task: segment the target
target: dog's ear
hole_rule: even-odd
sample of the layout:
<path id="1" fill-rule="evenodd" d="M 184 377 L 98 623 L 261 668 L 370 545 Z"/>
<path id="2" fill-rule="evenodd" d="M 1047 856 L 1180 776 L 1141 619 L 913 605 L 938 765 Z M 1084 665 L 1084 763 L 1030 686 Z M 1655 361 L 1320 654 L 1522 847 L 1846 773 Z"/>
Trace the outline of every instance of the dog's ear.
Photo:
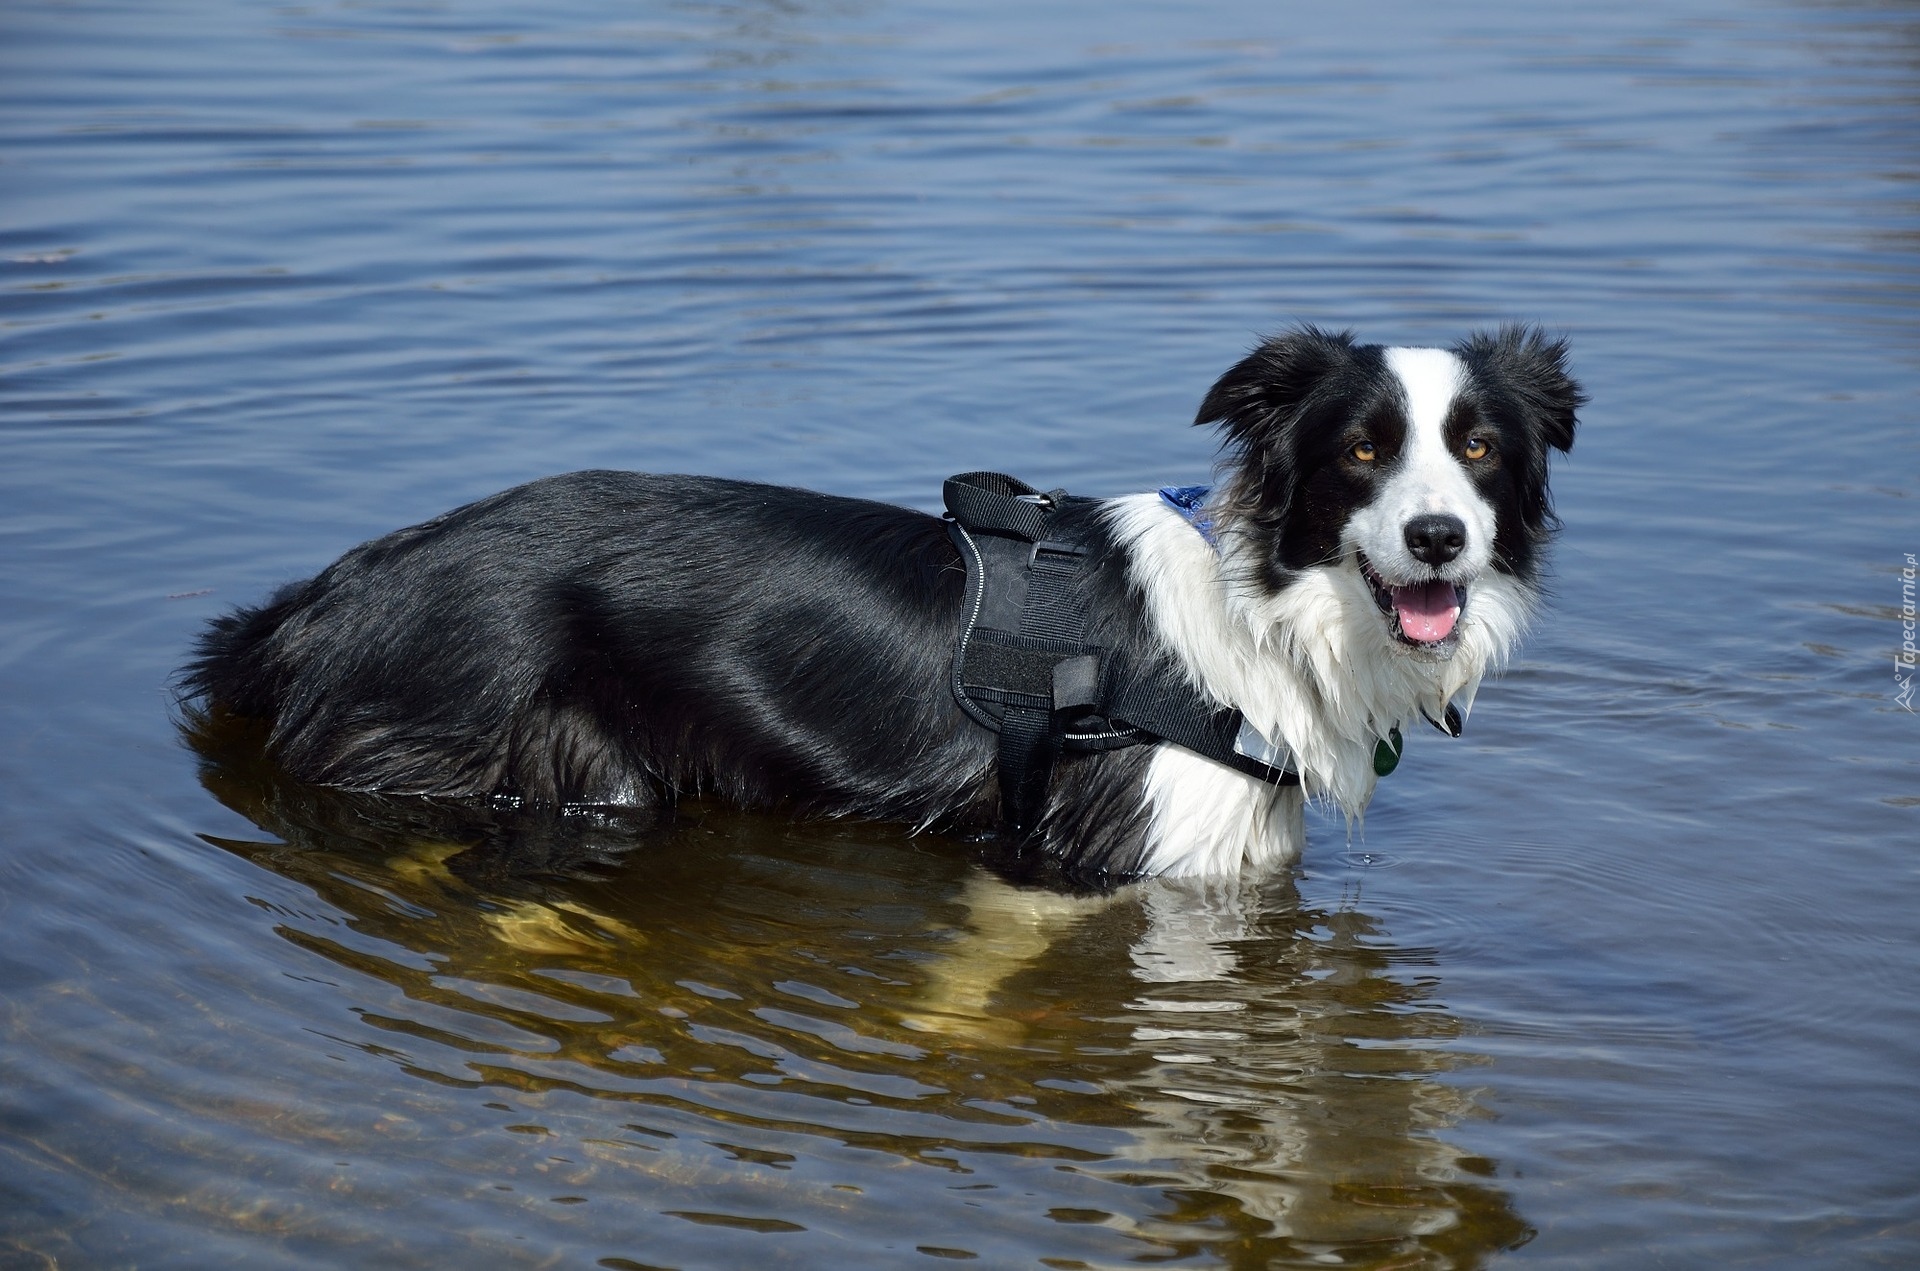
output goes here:
<path id="1" fill-rule="evenodd" d="M 1538 328 L 1522 325 L 1507 325 L 1492 333 L 1477 333 L 1454 348 L 1457 355 L 1478 374 L 1499 381 L 1521 401 L 1537 425 L 1543 440 L 1563 453 L 1572 449 L 1579 408 L 1589 399 L 1567 370 L 1568 342 L 1550 337 Z"/>
<path id="2" fill-rule="evenodd" d="M 1335 393 L 1358 358 L 1352 332 L 1331 333 L 1305 325 L 1280 336 L 1264 339 L 1250 354 L 1220 377 L 1206 396 L 1196 416 L 1195 425 L 1219 423 L 1230 456 L 1217 505 L 1223 517 L 1264 533 L 1268 556 L 1277 551 L 1278 534 L 1293 505 L 1298 424 L 1328 393 Z"/>
<path id="3" fill-rule="evenodd" d="M 1331 333 L 1309 325 L 1263 341 L 1245 358 L 1220 377 L 1204 399 L 1194 421 L 1196 425 L 1219 423 L 1228 442 L 1245 450 L 1264 448 L 1275 442 L 1330 375 L 1354 362 L 1355 343 L 1351 331 Z"/>

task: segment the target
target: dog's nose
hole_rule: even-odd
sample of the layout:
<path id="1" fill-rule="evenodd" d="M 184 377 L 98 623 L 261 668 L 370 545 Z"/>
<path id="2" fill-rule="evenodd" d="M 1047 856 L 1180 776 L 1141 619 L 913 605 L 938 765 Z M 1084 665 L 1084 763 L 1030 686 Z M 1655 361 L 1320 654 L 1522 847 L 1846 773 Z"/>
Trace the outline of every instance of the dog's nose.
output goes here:
<path id="1" fill-rule="evenodd" d="M 1464 549 L 1466 541 L 1466 526 L 1459 517 L 1449 514 L 1428 514 L 1413 518 L 1405 525 L 1404 536 L 1409 551 L 1419 561 L 1436 566 L 1452 561 Z"/>

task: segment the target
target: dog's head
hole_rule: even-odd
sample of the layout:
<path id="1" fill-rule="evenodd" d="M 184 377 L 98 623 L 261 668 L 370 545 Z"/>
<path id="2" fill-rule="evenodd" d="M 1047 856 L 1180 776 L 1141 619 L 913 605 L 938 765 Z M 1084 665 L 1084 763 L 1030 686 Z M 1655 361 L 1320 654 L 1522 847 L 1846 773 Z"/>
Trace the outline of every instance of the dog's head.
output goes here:
<path id="1" fill-rule="evenodd" d="M 1472 615 L 1474 587 L 1504 581 L 1532 593 L 1545 540 L 1554 525 L 1548 494 L 1548 453 L 1570 449 L 1583 393 L 1566 371 L 1566 345 L 1531 328 L 1513 327 L 1471 337 L 1447 349 L 1357 345 L 1351 335 L 1307 327 L 1265 341 L 1213 385 L 1195 421 L 1222 425 L 1230 464 L 1216 512 L 1235 535 L 1256 576 L 1248 584 L 1276 597 L 1316 570 L 1330 575 L 1343 592 L 1378 608 L 1381 636 L 1401 651 L 1442 658 L 1451 655 Z"/>

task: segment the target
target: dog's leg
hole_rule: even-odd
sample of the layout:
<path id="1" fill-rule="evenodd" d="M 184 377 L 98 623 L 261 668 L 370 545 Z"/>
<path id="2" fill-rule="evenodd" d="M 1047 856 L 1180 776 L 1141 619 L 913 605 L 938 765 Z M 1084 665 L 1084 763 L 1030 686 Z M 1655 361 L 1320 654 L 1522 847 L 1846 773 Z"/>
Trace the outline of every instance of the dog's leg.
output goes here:
<path id="1" fill-rule="evenodd" d="M 1291 785 L 1271 789 L 1268 798 L 1266 832 L 1254 840 L 1247 853 L 1245 867 L 1255 873 L 1262 873 L 1285 866 L 1299 859 L 1305 847 L 1305 799 L 1301 786 Z"/>
<path id="2" fill-rule="evenodd" d="M 1268 870 L 1297 858 L 1305 835 L 1299 787 L 1276 787 L 1172 744 L 1156 747 L 1147 775 L 1145 793 L 1150 819 L 1142 872 L 1160 876 L 1236 875 L 1245 867 Z"/>

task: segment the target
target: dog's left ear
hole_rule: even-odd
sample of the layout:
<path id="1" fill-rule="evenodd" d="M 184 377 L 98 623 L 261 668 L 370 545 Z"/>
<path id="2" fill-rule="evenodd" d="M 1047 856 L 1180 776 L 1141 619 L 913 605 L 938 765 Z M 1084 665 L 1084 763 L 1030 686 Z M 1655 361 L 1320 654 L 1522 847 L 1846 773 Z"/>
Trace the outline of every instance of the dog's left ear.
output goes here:
<path id="1" fill-rule="evenodd" d="M 1509 324 L 1492 333 L 1477 333 L 1455 347 L 1455 352 L 1476 374 L 1498 380 L 1523 403 L 1539 428 L 1542 439 L 1564 453 L 1572 448 L 1579 409 L 1589 398 L 1567 371 L 1568 346 L 1566 340 L 1552 338 L 1536 327 Z"/>

